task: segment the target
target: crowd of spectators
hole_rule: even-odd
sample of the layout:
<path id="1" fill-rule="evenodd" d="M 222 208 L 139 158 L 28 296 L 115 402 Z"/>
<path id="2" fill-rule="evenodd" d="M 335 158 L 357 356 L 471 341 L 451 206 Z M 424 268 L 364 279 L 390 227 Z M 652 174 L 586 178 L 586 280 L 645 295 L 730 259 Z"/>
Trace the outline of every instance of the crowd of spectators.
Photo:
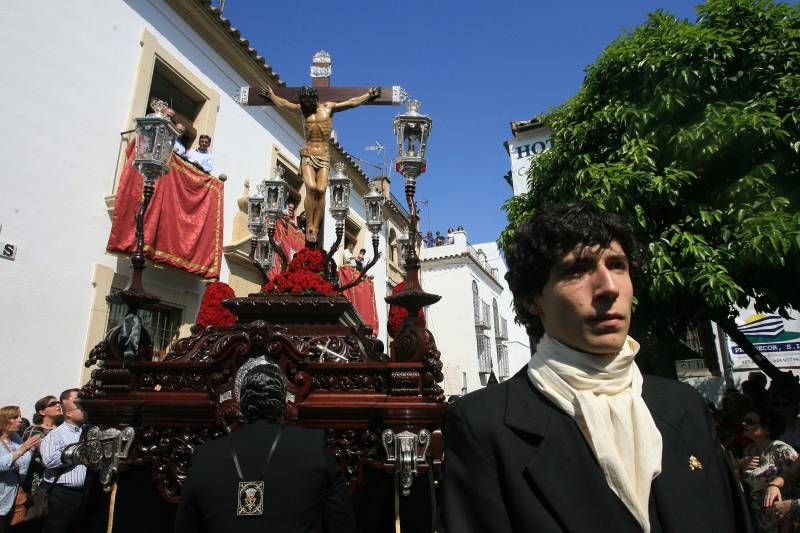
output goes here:
<path id="1" fill-rule="evenodd" d="M 773 381 L 768 388 L 766 376 L 760 372 L 751 372 L 746 381 L 742 382 L 740 389 L 732 388 L 725 391 L 719 409 L 713 409 L 718 434 L 745 491 L 756 531 L 763 533 L 782 533 L 800 530 L 800 463 L 797 451 L 800 447 L 800 423 L 797 416 L 800 411 L 800 388 L 797 383 Z"/>
<path id="2" fill-rule="evenodd" d="M 66 465 L 62 463 L 62 453 L 67 446 L 79 441 L 84 428 L 85 414 L 78 401 L 78 389 L 67 389 L 58 398 L 48 394 L 33 405 L 32 424 L 25 419 L 19 406 L 7 406 L 0 408 L 0 532 L 50 532 L 85 531 L 93 514 L 90 509 L 92 483 L 87 481 L 87 468 L 82 465 Z"/>
<path id="3" fill-rule="evenodd" d="M 429 248 L 433 247 L 442 246 L 455 243 L 453 235 L 456 232 L 461 232 L 465 231 L 463 226 L 449 227 L 446 236 L 442 235 L 440 231 L 435 231 L 435 236 L 432 231 L 427 231 L 423 239 L 423 244 L 425 248 Z"/>

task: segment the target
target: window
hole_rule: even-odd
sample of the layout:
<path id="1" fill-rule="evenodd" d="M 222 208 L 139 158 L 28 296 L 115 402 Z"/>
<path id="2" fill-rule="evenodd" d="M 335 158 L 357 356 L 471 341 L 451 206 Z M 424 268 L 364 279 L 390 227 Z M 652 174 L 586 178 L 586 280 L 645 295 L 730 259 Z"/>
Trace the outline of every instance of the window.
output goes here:
<path id="1" fill-rule="evenodd" d="M 175 307 L 159 304 L 139 311 L 139 315 L 142 319 L 142 324 L 148 331 L 152 338 L 154 359 L 159 359 L 165 355 L 170 345 L 178 336 L 178 331 L 182 322 L 182 309 Z M 119 303 L 110 303 L 109 308 L 109 314 L 106 332 L 122 323 L 127 310 L 127 305 Z"/>
<path id="2" fill-rule="evenodd" d="M 492 303 L 492 307 L 493 323 L 496 336 L 500 330 L 499 326 L 500 326 L 499 322 L 498 307 L 497 302 L 495 298 L 493 298 Z"/>
<path id="3" fill-rule="evenodd" d="M 186 129 L 183 140 L 186 146 L 191 146 L 198 134 L 195 122 L 206 100 L 204 96 L 189 84 L 166 63 L 157 57 L 154 63 L 152 80 L 146 102 L 146 107 L 154 97 L 164 101 L 175 110 L 175 121 L 184 125 Z M 142 111 L 148 113 L 152 111 L 148 108 Z"/>
<path id="4" fill-rule="evenodd" d="M 508 349 L 506 345 L 502 341 L 498 339 L 496 343 L 498 364 L 499 368 L 499 374 L 498 376 L 501 381 L 509 377 Z"/>
<path id="5" fill-rule="evenodd" d="M 397 264 L 398 262 L 399 252 L 396 240 L 398 235 L 393 227 L 389 232 L 389 246 L 390 262 Z"/>
<path id="6" fill-rule="evenodd" d="M 133 97 L 127 123 L 130 130 L 134 125 L 134 119 L 150 112 L 149 103 L 153 96 L 165 101 L 176 110 L 176 120 L 187 128 L 183 140 L 187 150 L 192 148 L 199 134 L 208 134 L 213 139 L 217 112 L 220 102 L 219 94 L 204 84 L 202 80 L 160 44 L 157 37 L 145 29 L 140 40 L 141 54 L 133 89 Z M 117 157 L 117 169 L 113 180 L 112 195 L 106 198 L 106 203 L 109 208 L 113 208 L 113 199 L 118 183 L 118 178 L 125 164 L 125 149 L 132 136 L 128 136 L 120 145 Z"/>
<path id="7" fill-rule="evenodd" d="M 476 337 L 478 357 L 478 361 L 479 373 L 489 374 L 492 370 L 492 362 L 491 357 L 489 336 L 482 334 L 477 334 Z"/>
<path id="8" fill-rule="evenodd" d="M 481 312 L 480 303 L 480 299 L 478 293 L 478 289 L 477 282 L 473 279 L 472 283 L 473 305 L 474 321 L 477 326 L 481 323 L 481 318 L 480 314 Z"/>

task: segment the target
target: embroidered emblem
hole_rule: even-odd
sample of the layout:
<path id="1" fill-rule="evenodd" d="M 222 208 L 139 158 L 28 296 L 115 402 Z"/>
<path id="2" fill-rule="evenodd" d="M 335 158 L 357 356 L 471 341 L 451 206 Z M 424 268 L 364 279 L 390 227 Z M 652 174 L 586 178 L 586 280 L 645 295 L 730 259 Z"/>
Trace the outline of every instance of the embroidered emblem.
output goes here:
<path id="1" fill-rule="evenodd" d="M 688 463 L 690 470 L 694 471 L 697 470 L 702 470 L 703 466 L 699 459 L 693 455 L 692 454 L 689 458 L 689 463 Z"/>
<path id="2" fill-rule="evenodd" d="M 259 516 L 263 514 L 264 481 L 250 481 L 248 482 L 240 482 L 239 485 L 237 516 Z"/>

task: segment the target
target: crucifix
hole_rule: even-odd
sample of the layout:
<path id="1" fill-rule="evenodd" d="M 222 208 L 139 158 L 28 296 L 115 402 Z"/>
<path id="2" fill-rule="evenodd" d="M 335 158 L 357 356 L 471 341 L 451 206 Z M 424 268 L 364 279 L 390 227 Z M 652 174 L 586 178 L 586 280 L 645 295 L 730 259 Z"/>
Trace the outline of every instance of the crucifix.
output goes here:
<path id="1" fill-rule="evenodd" d="M 302 116 L 305 143 L 300 152 L 301 174 L 307 190 L 304 205 L 307 222 L 305 235 L 307 246 L 319 246 L 318 233 L 324 212 L 326 191 L 330 166 L 330 139 L 332 131 L 332 114 L 362 105 L 398 105 L 405 99 L 405 94 L 399 86 L 389 87 L 330 87 L 331 59 L 327 52 L 319 51 L 313 56 L 311 69 L 312 85 L 300 87 L 241 87 L 237 100 L 241 105 L 274 105 Z"/>

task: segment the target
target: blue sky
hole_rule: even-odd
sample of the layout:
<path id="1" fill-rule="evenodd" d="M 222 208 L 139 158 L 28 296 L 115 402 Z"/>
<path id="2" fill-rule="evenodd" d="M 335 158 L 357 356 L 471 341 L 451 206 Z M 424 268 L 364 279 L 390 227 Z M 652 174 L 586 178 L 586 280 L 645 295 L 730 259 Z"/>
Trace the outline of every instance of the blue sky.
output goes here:
<path id="1" fill-rule="evenodd" d="M 308 84 L 310 59 L 319 48 L 329 51 L 333 60 L 333 86 L 400 85 L 422 102 L 422 110 L 434 119 L 428 153 L 428 171 L 418 181 L 417 198 L 422 204 L 421 230 L 445 230 L 449 226 L 464 225 L 471 243 L 494 241 L 507 223 L 502 204 L 511 196 L 511 189 L 502 178 L 511 166 L 501 143 L 510 137 L 509 122 L 529 119 L 564 101 L 579 89 L 586 68 L 615 37 L 643 22 L 649 12 L 659 9 L 694 21 L 696 1 L 675 0 L 557 1 L 546 2 L 488 1 L 343 1 L 257 2 L 250 0 L 227 0 L 223 12 L 290 86 Z M 354 109 L 335 116 L 334 126 L 342 144 L 352 155 L 381 165 L 377 152 L 363 150 L 378 141 L 387 148 L 385 158 L 389 162 L 395 153 L 391 122 L 401 108 L 376 106 Z M 392 174 L 392 191 L 402 199 L 403 181 L 400 175 Z M 379 172 L 371 166 L 361 165 L 369 176 Z"/>

